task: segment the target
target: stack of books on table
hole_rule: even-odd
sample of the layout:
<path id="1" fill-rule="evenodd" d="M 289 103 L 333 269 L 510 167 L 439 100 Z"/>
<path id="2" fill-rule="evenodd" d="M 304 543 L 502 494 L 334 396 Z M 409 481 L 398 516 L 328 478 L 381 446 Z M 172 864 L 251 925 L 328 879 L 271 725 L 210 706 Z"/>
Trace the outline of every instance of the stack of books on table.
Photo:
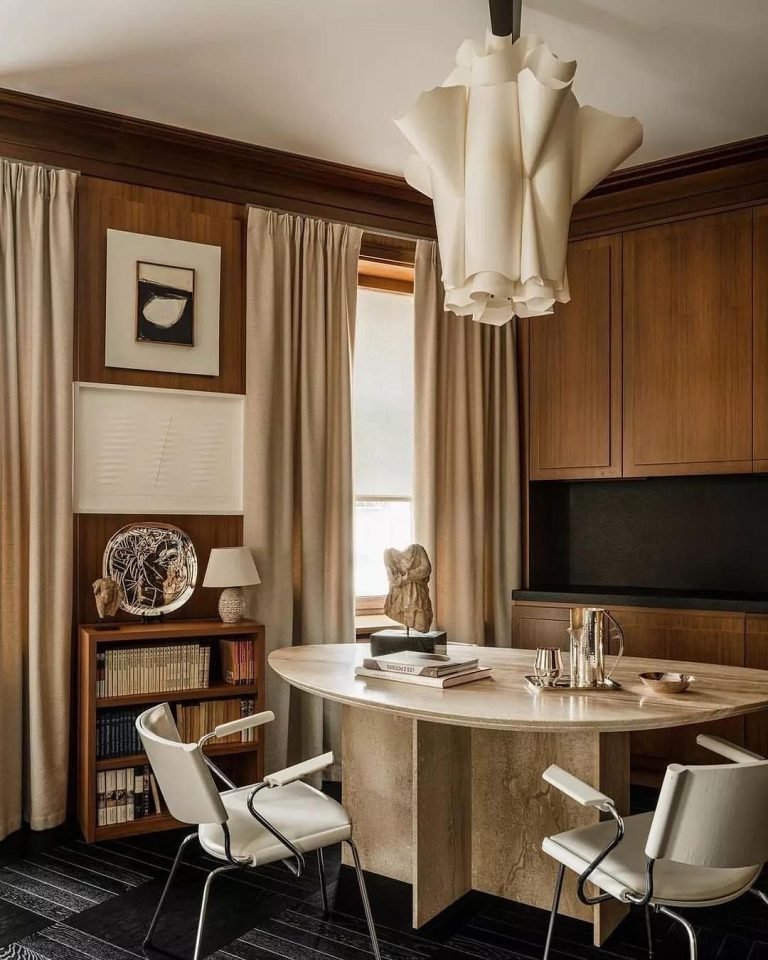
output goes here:
<path id="1" fill-rule="evenodd" d="M 355 676 L 382 679 L 445 688 L 487 678 L 493 673 L 490 668 L 480 666 L 476 657 L 452 657 L 448 655 L 409 651 L 365 658 L 362 666 L 355 667 Z"/>

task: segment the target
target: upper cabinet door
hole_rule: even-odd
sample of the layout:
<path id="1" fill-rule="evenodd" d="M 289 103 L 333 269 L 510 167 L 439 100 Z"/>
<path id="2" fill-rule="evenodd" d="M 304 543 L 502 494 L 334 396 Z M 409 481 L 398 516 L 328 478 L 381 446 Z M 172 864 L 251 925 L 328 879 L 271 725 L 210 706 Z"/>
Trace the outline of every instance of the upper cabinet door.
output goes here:
<path id="1" fill-rule="evenodd" d="M 530 479 L 567 479 L 613 477 L 621 476 L 621 237 L 613 236 L 571 243 L 567 267 L 571 298 L 568 304 L 556 304 L 554 315 L 530 319 Z"/>
<path id="2" fill-rule="evenodd" d="M 746 211 L 705 217 L 627 233 L 624 240 L 624 476 L 750 472 L 752 468 L 752 211 Z"/>
<path id="3" fill-rule="evenodd" d="M 768 207 L 764 206 L 754 210 L 754 338 L 754 411 L 754 449 L 755 471 L 768 472 Z"/>

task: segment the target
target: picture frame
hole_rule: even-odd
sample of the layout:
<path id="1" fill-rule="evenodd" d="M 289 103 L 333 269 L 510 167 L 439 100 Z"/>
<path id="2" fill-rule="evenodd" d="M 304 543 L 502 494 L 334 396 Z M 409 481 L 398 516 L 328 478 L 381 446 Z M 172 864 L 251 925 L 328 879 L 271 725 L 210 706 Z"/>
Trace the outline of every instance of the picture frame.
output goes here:
<path id="1" fill-rule="evenodd" d="M 105 339 L 105 363 L 107 367 L 209 376 L 219 376 L 219 347 L 221 250 L 218 246 L 112 229 L 107 229 L 107 248 Z"/>
<path id="2" fill-rule="evenodd" d="M 239 515 L 243 513 L 244 395 L 236 394 L 78 382 L 74 384 L 74 433 L 73 496 L 75 513 L 162 515 Z"/>

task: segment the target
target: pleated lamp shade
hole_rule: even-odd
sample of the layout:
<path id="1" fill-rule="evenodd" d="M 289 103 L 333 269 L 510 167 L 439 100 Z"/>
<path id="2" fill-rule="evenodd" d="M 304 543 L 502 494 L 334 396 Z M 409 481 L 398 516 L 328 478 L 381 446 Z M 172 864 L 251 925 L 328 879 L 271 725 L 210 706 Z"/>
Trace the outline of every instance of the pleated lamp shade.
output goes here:
<path id="1" fill-rule="evenodd" d="M 577 64 L 558 60 L 538 36 L 525 36 L 516 41 L 488 34 L 484 45 L 468 39 L 458 50 L 455 69 L 442 85 L 421 94 L 413 109 L 396 123 L 416 151 L 404 169 L 408 184 L 433 199 L 447 310 L 492 325 L 504 324 L 514 316 L 531 317 L 552 313 L 554 304 L 570 300 L 566 271 L 566 257 L 571 207 L 642 143 L 642 127 L 636 118 L 615 116 L 578 103 L 571 89 Z"/>

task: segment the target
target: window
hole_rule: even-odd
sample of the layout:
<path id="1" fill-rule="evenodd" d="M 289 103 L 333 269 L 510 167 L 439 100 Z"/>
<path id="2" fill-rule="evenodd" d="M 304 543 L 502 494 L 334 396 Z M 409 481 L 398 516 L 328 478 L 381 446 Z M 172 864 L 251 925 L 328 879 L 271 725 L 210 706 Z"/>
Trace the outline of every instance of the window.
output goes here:
<path id="1" fill-rule="evenodd" d="M 387 289 L 359 288 L 358 296 L 353 378 L 353 427 L 355 506 L 355 588 L 357 613 L 381 613 L 388 586 L 382 555 L 386 547 L 406 547 L 413 539 L 413 428 L 414 424 L 413 323 L 413 293 L 395 292 L 389 283 Z M 413 289 L 411 284 L 404 282 L 394 289 Z"/>

